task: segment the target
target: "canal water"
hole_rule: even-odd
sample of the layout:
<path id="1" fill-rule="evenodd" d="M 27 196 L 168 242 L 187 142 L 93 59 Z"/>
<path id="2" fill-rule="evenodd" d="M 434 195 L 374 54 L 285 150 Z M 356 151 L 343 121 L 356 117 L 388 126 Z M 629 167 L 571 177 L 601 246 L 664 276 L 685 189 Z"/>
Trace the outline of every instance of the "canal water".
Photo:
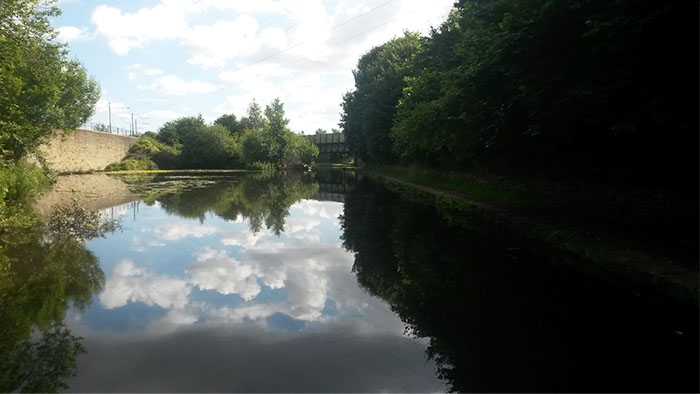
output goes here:
<path id="1" fill-rule="evenodd" d="M 578 262 L 487 225 L 458 208 L 409 189 L 394 187 L 348 171 L 315 173 L 259 174 L 217 173 L 74 177 L 40 202 L 38 210 L 47 216 L 53 205 L 78 195 L 84 204 L 121 223 L 117 231 L 84 242 L 49 237 L 39 229 L 18 239 L 2 238 L 9 269 L 3 275 L 2 299 L 2 388 L 42 387 L 41 380 L 66 383 L 60 390 L 75 392 L 280 392 L 606 391 L 698 391 L 698 307 L 679 305 L 605 274 L 580 269 Z M 21 335 L 33 327 L 29 341 Z"/>

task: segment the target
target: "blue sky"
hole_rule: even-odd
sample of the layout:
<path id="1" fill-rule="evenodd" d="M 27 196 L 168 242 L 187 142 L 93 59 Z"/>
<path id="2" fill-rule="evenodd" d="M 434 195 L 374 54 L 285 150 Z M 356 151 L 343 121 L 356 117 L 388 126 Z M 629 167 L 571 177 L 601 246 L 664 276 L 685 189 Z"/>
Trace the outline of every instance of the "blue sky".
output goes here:
<path id="1" fill-rule="evenodd" d="M 248 1 L 226 0 L 152 0 L 146 1 L 60 0 L 58 4 L 64 13 L 52 22 L 59 32 L 59 40 L 69 43 L 71 55 L 83 63 L 88 71 L 101 85 L 102 95 L 92 122 L 108 123 L 107 102 L 111 103 L 113 126 L 130 128 L 132 112 L 139 123 L 139 131 L 156 130 L 166 121 L 200 113 L 210 122 L 226 112 L 242 116 L 253 97 L 263 106 L 278 96 L 283 101 L 293 131 L 311 133 L 318 127 L 329 129 L 337 126 L 342 95 L 353 87 L 352 70 L 361 54 L 406 30 L 425 32 L 445 19 L 454 0 L 423 1 L 419 0 L 262 0 Z"/>

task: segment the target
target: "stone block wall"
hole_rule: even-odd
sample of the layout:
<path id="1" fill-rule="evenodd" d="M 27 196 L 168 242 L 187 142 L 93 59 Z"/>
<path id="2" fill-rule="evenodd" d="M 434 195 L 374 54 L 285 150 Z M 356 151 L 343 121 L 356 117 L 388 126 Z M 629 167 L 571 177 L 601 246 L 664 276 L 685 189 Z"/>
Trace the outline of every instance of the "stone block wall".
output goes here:
<path id="1" fill-rule="evenodd" d="M 56 131 L 51 137 L 48 142 L 40 147 L 40 151 L 51 168 L 58 173 L 86 172 L 104 169 L 108 164 L 121 161 L 129 149 L 135 142 L 137 138 L 127 136 L 81 129 L 77 129 L 73 132 L 66 134 L 61 131 Z"/>

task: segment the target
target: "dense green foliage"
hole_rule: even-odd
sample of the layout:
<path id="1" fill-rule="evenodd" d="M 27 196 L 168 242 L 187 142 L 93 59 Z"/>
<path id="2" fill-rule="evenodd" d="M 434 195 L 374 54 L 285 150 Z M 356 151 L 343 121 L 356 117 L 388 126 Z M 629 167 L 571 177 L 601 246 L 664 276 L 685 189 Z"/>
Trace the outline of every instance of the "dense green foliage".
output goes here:
<path id="1" fill-rule="evenodd" d="M 697 107 L 697 2 L 595 1 L 524 0 L 464 1 L 458 2 L 448 19 L 417 45 L 412 45 L 413 53 L 396 56 L 392 50 L 401 39 L 391 41 L 370 51 L 360 59 L 355 75 L 356 89 L 344 98 L 343 127 L 353 154 L 368 161 L 381 162 L 393 161 L 437 168 L 478 169 L 590 181 L 633 184 L 639 186 L 697 188 Z M 401 95 L 390 93 L 403 87 Z"/>
<path id="2" fill-rule="evenodd" d="M 2 226 L 2 221 L 10 218 L 18 212 L 11 213 L 10 211 L 22 211 L 30 208 L 30 204 L 39 194 L 47 189 L 51 182 L 50 175 L 46 171 L 35 166 L 22 161 L 13 165 L 5 167 L 0 167 L 0 226 Z"/>
<path id="3" fill-rule="evenodd" d="M 55 41 L 57 34 L 49 24 L 49 19 L 61 13 L 58 8 L 39 0 L 3 0 L 0 9 L 0 98 L 0 160 L 4 163 L 17 161 L 24 156 L 35 151 L 42 141 L 56 129 L 70 130 L 85 122 L 94 111 L 94 106 L 99 97 L 99 87 L 93 79 L 87 77 L 84 69 L 77 61 L 69 60 L 66 46 Z"/>
<path id="4" fill-rule="evenodd" d="M 176 168 L 179 163 L 181 151 L 156 139 L 151 134 L 143 134 L 132 146 L 129 150 L 126 157 L 120 163 L 112 163 L 105 168 L 108 170 L 142 170 L 162 168 Z"/>
<path id="5" fill-rule="evenodd" d="M 393 121 L 396 105 L 401 96 L 405 84 L 404 77 L 410 74 L 411 59 L 419 51 L 420 39 L 416 34 L 406 33 L 404 37 L 394 39 L 370 51 L 359 59 L 357 68 L 353 73 L 355 80 L 355 91 L 349 92 L 344 96 L 342 106 L 344 112 L 341 119 L 341 126 L 345 133 L 347 145 L 356 157 L 375 162 L 392 162 L 393 154 L 389 134 Z"/>
<path id="6" fill-rule="evenodd" d="M 308 168 L 318 156 L 318 148 L 304 137 L 293 132 L 288 128 L 283 105 L 277 98 L 262 112 L 260 107 L 254 100 L 250 105 L 246 116 L 239 121 L 234 114 L 221 115 L 212 125 L 207 125 L 202 116 L 192 117 L 184 117 L 168 122 L 162 126 L 157 134 L 142 136 L 130 150 L 127 156 L 119 163 L 114 163 L 107 167 L 108 170 L 165 169 L 259 169 L 263 168 L 298 169 Z"/>
<path id="7" fill-rule="evenodd" d="M 240 168 L 240 145 L 224 126 L 216 124 L 204 128 L 198 132 L 189 134 L 183 139 L 182 149 L 181 164 L 182 168 Z"/>
<path id="8" fill-rule="evenodd" d="M 244 129 L 243 123 L 238 121 L 235 114 L 224 114 L 215 120 L 214 124 L 220 125 L 226 128 L 231 135 L 240 134 Z"/>

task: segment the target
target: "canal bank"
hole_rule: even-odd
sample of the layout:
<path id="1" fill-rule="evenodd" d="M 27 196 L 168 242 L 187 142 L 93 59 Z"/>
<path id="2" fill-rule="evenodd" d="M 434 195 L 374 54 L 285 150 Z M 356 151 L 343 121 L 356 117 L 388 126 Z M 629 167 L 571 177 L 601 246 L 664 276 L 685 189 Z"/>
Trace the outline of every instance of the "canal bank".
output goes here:
<path id="1" fill-rule="evenodd" d="M 432 196 L 439 211 L 444 212 L 453 221 L 461 221 L 463 225 L 482 228 L 486 231 L 505 231 L 515 234 L 530 242 L 549 247 L 555 251 L 571 258 L 563 260 L 616 282 L 643 296 L 669 298 L 697 307 L 699 296 L 697 242 L 697 216 L 691 213 L 698 208 L 680 198 L 659 193 L 643 195 L 637 190 L 612 190 L 590 185 L 560 185 L 542 182 L 516 183 L 502 178 L 446 175 L 431 171 L 391 166 L 365 168 L 365 174 L 381 180 L 389 188 L 406 192 Z M 695 232 L 690 230 L 695 219 Z"/>

